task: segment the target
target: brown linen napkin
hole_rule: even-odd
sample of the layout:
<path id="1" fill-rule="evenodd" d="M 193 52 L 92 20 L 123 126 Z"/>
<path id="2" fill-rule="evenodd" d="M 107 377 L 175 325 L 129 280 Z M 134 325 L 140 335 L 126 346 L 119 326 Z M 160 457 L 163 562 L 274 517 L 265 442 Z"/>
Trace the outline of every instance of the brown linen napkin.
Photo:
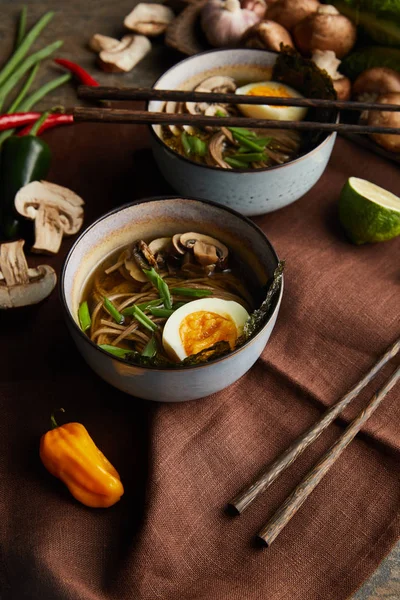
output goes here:
<path id="1" fill-rule="evenodd" d="M 276 456 L 356 381 L 400 332 L 399 313 L 399 239 L 376 246 L 354 247 L 345 240 L 337 221 L 336 207 L 339 190 L 349 175 L 363 176 L 400 194 L 400 174 L 395 166 L 339 139 L 327 171 L 313 190 L 296 204 L 257 220 L 287 264 L 284 299 L 276 327 L 263 356 L 246 376 L 222 393 L 191 403 L 164 405 L 135 399 L 118 392 L 97 378 L 81 360 L 64 326 L 57 293 L 39 307 L 0 315 L 1 336 L 0 389 L 2 416 L 0 423 L 0 468 L 1 476 L 0 581 L 3 600 L 342 600 L 352 593 L 374 569 L 400 536 L 399 483 L 400 419 L 399 392 L 396 388 L 269 550 L 254 549 L 251 539 L 304 474 L 342 431 L 345 420 L 339 420 L 240 518 L 227 517 L 223 511 L 226 502 L 268 462 Z M 70 187 L 86 199 L 86 225 L 110 208 L 143 196 L 171 193 L 158 172 L 147 148 L 147 134 L 138 127 L 80 126 L 47 134 L 55 154 L 51 180 Z M 48 428 L 50 411 L 59 406 L 66 408 L 66 419 L 84 422 L 95 441 L 120 472 L 126 492 L 118 505 L 106 510 L 89 509 L 74 501 L 62 484 L 45 472 L 38 458 L 39 436 Z M 50 262 L 59 271 L 70 240 L 57 258 L 30 257 L 30 263 Z M 348 420 L 372 393 L 372 387 L 345 415 Z M 379 383 L 390 372 L 390 367 L 377 379 Z"/>

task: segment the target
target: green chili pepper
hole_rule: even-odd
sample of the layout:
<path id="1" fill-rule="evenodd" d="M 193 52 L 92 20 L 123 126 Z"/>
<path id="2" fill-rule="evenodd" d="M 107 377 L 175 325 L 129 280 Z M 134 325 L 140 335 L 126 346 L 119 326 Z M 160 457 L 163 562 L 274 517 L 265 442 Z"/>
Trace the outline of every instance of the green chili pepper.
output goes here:
<path id="1" fill-rule="evenodd" d="M 15 211 L 14 200 L 18 190 L 32 181 L 45 179 L 50 166 L 51 154 L 48 144 L 35 136 L 49 113 L 44 113 L 34 125 L 28 135 L 20 137 L 14 136 L 7 139 L 3 144 L 0 168 L 0 228 L 2 236 L 6 239 L 10 239 L 19 235 L 21 223 L 19 216 Z"/>

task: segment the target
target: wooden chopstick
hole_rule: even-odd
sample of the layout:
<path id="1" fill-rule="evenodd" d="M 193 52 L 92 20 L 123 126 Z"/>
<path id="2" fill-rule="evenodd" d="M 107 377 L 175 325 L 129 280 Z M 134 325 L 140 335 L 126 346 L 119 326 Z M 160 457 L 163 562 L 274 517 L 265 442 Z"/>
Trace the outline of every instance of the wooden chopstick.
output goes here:
<path id="1" fill-rule="evenodd" d="M 245 511 L 258 496 L 267 489 L 277 479 L 279 475 L 295 461 L 311 443 L 313 443 L 322 433 L 351 402 L 372 380 L 383 367 L 395 356 L 400 352 L 400 337 L 387 350 L 372 368 L 364 375 L 360 381 L 356 384 L 336 403 L 326 411 L 321 419 L 302 434 L 274 461 L 264 470 L 250 486 L 246 486 L 239 494 L 229 502 L 229 507 L 239 514 Z"/>
<path id="2" fill-rule="evenodd" d="M 348 132 L 364 134 L 379 133 L 400 134 L 400 128 L 384 127 L 335 123 L 300 121 L 282 121 L 241 117 L 210 117 L 202 115 L 180 114 L 171 114 L 155 112 L 100 108 L 75 107 L 73 111 L 74 121 L 134 124 L 142 125 L 147 124 L 182 124 L 198 126 L 210 126 L 278 129 L 306 131 L 317 130 L 328 132 Z"/>
<path id="3" fill-rule="evenodd" d="M 392 104 L 382 104 L 367 102 L 342 101 L 321 99 L 293 98 L 262 96 L 237 95 L 232 93 L 198 92 L 193 91 L 171 90 L 148 88 L 119 88 L 103 86 L 94 87 L 86 86 L 78 86 L 78 98 L 96 100 L 100 99 L 107 100 L 126 101 L 153 100 L 183 102 L 193 102 L 198 103 L 202 102 L 222 104 L 252 104 L 256 105 L 265 104 L 277 106 L 294 106 L 310 108 L 321 108 L 347 110 L 356 110 L 360 111 L 369 110 L 400 111 L 400 105 Z"/>
<path id="4" fill-rule="evenodd" d="M 365 409 L 361 411 L 346 429 L 342 436 L 338 439 L 298 485 L 280 508 L 275 513 L 265 526 L 260 531 L 257 537 L 265 546 L 270 546 L 283 529 L 300 508 L 311 493 L 320 482 L 342 453 L 375 411 L 400 378 L 400 367 L 398 367 L 387 380 L 383 387 L 377 392 L 373 396 Z"/>

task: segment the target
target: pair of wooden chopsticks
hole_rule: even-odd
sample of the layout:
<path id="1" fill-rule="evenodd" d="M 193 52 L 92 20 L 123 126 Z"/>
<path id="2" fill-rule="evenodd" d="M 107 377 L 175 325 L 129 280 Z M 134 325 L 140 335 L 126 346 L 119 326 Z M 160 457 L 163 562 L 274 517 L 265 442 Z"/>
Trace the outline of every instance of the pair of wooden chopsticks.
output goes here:
<path id="1" fill-rule="evenodd" d="M 201 114 L 173 114 L 158 112 L 138 111 L 98 107 L 94 108 L 76 107 L 73 112 L 75 121 L 85 121 L 110 123 L 151 124 L 240 127 L 249 128 L 292 129 L 303 131 L 318 130 L 327 132 L 360 133 L 364 134 L 381 133 L 400 134 L 400 128 L 349 124 L 302 121 L 284 121 L 238 117 L 205 116 Z M 400 111 L 400 105 L 390 104 L 385 105 L 367 102 L 346 102 L 332 100 L 239 95 L 231 93 L 215 93 L 175 90 L 165 90 L 149 88 L 122 88 L 81 86 L 78 90 L 78 96 L 83 99 L 98 100 L 116 100 L 120 101 L 155 100 L 167 102 L 179 102 L 229 104 L 249 104 L 256 105 L 267 104 L 277 106 L 295 106 L 309 108 L 319 108 L 341 110 L 357 110 Z"/>
<path id="2" fill-rule="evenodd" d="M 307 498 L 333 465 L 348 445 L 375 411 L 400 378 L 400 365 L 393 372 L 382 387 L 373 396 L 367 405 L 349 425 L 344 432 L 297 486 L 282 505 L 260 531 L 257 537 L 266 547 L 271 544 L 303 504 Z M 286 451 L 266 468 L 251 485 L 245 488 L 228 504 L 238 515 L 245 511 L 257 497 L 269 487 L 285 469 L 291 465 L 311 443 L 315 441 L 321 434 L 334 420 L 371 381 L 377 374 L 400 350 L 400 337 L 352 389 L 335 404 L 325 412 L 321 420 L 312 426 L 288 447 Z"/>

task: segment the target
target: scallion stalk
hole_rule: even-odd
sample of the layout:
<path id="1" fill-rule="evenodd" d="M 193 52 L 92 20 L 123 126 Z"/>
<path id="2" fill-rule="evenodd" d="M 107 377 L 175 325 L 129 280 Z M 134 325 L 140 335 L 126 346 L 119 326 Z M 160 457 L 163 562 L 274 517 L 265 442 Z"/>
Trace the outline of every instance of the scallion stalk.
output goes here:
<path id="1" fill-rule="evenodd" d="M 243 169 L 248 168 L 248 164 L 240 160 L 231 158 L 232 157 L 224 157 L 225 162 L 227 162 L 230 166 L 234 168 Z"/>
<path id="2" fill-rule="evenodd" d="M 171 291 L 174 295 L 185 296 L 200 298 L 210 296 L 213 294 L 213 290 L 200 289 L 180 287 L 175 287 L 177 288 L 171 288 Z"/>
<path id="3" fill-rule="evenodd" d="M 27 71 L 37 63 L 46 58 L 57 49 L 61 47 L 63 43 L 60 39 L 31 55 L 23 61 L 19 65 L 1 85 L 0 88 L 0 110 L 8 93 L 11 91 Z"/>
<path id="4" fill-rule="evenodd" d="M 121 311 L 124 316 L 132 316 L 134 312 L 134 307 L 137 306 L 141 310 L 143 311 L 147 309 L 152 306 L 158 306 L 162 304 L 162 298 L 158 298 L 153 300 L 141 303 L 128 307 Z"/>
<path id="5" fill-rule="evenodd" d="M 246 163 L 255 162 L 261 162 L 267 159 L 267 155 L 262 152 L 257 152 L 259 153 L 239 153 L 234 155 L 230 155 L 230 159 L 238 160 Z"/>
<path id="6" fill-rule="evenodd" d="M 8 109 L 6 113 L 11 114 L 15 112 L 24 99 L 30 88 L 34 80 L 40 65 L 40 63 L 36 63 L 28 77 L 25 83 L 18 94 L 14 101 Z"/>
<path id="7" fill-rule="evenodd" d="M 91 318 L 89 310 L 87 301 L 85 301 L 80 304 L 78 311 L 78 317 L 80 325 L 81 328 L 83 332 L 87 331 L 91 326 Z"/>
<path id="8" fill-rule="evenodd" d="M 15 45 L 15 49 L 19 48 L 25 36 L 26 28 L 27 11 L 27 7 L 25 4 L 22 8 L 19 21 L 16 41 Z"/>
<path id="9" fill-rule="evenodd" d="M 7 80 L 23 59 L 35 41 L 54 15 L 53 10 L 43 15 L 26 36 L 0 72 L 0 86 Z M 34 62 L 27 67 L 27 71 L 38 60 L 34 60 Z M 44 51 L 39 51 L 28 58 L 31 58 Z M 63 43 L 60 41 L 58 47 Z"/>
<path id="10" fill-rule="evenodd" d="M 103 302 L 104 307 L 109 313 L 116 322 L 121 325 L 124 323 L 125 319 L 124 315 L 122 315 L 108 298 L 104 297 Z"/>
<path id="11" fill-rule="evenodd" d="M 257 143 L 257 139 L 255 138 L 250 139 L 237 133 L 233 133 L 233 135 L 236 140 L 243 146 L 255 151 L 260 152 L 264 151 L 262 150 L 265 148 Z"/>

